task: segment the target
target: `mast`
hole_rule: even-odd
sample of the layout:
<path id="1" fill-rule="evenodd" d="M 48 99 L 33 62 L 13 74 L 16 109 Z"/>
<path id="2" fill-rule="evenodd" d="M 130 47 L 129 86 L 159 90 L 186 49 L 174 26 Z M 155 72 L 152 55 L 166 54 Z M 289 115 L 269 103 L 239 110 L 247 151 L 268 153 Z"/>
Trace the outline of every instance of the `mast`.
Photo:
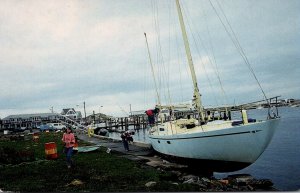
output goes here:
<path id="1" fill-rule="evenodd" d="M 148 52 L 149 59 L 151 67 L 152 74 L 154 79 L 154 81 L 156 92 L 158 103 L 159 107 L 161 106 L 161 102 L 160 97 L 158 91 L 157 83 L 156 82 L 154 70 L 153 65 L 151 58 L 150 52 L 147 39 L 146 33 L 144 33 L 145 38 Z"/>
<path id="2" fill-rule="evenodd" d="M 182 14 L 179 2 L 179 0 L 176 0 L 177 10 L 179 18 L 180 24 L 181 29 L 184 43 L 185 47 L 186 54 L 189 66 L 191 72 L 194 89 L 194 95 L 193 97 L 194 105 L 200 116 L 201 121 L 204 122 L 204 116 L 202 104 L 201 99 L 201 95 L 200 95 L 197 83 L 196 75 L 195 72 L 192 58 L 188 40 L 187 35 L 185 28 L 185 24 L 184 23 Z"/>

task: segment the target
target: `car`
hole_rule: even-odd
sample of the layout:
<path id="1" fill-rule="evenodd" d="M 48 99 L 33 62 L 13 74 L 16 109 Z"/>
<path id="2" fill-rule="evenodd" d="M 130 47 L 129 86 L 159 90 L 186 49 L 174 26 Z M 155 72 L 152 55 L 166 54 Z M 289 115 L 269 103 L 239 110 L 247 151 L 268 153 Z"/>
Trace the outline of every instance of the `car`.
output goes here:
<path id="1" fill-rule="evenodd" d="M 24 132 L 26 130 L 20 127 L 16 127 L 18 128 L 15 128 L 11 131 L 16 132 Z"/>
<path id="2" fill-rule="evenodd" d="M 50 131 L 54 131 L 54 129 L 52 125 L 47 124 L 44 124 L 40 125 L 40 131 L 42 132 L 47 130 Z"/>
<path id="3" fill-rule="evenodd" d="M 48 123 L 48 125 L 52 126 L 54 130 L 63 130 L 67 127 L 66 126 L 60 123 Z"/>

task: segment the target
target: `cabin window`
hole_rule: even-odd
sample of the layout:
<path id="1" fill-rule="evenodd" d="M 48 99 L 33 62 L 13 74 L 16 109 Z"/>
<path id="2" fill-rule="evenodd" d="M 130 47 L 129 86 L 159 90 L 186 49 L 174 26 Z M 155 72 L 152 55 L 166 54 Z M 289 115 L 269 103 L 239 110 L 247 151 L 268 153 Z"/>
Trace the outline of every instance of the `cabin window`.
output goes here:
<path id="1" fill-rule="evenodd" d="M 163 131 L 164 131 L 164 128 L 161 128 L 158 130 Z"/>
<path id="2" fill-rule="evenodd" d="M 171 142 L 169 141 L 166 142 L 169 144 L 171 144 Z"/>
<path id="3" fill-rule="evenodd" d="M 160 143 L 159 139 L 158 142 L 159 143 Z"/>

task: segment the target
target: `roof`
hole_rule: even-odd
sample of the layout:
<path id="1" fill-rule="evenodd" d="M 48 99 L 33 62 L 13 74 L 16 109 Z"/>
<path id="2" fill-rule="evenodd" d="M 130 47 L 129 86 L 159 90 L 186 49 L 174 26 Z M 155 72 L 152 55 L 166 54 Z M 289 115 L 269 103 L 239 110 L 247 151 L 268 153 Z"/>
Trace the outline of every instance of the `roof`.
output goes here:
<path id="1" fill-rule="evenodd" d="M 67 109 L 63 109 L 61 114 L 65 115 L 65 113 L 66 115 L 68 111 L 73 110 L 75 112 L 77 112 L 73 109 L 75 108 L 65 108 Z"/>
<path id="2" fill-rule="evenodd" d="M 24 114 L 10 115 L 4 118 L 3 119 L 3 120 L 7 120 L 16 118 L 20 118 L 24 119 L 34 117 L 47 117 L 60 115 L 61 114 L 53 113 L 37 113 L 35 114 Z"/>

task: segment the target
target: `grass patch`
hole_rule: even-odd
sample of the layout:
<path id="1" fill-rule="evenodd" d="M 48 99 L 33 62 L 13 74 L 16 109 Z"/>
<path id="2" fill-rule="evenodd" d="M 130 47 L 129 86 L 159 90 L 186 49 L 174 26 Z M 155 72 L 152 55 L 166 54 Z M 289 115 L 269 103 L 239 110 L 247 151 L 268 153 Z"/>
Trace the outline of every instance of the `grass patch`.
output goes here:
<path id="1" fill-rule="evenodd" d="M 106 148 L 101 148 L 97 151 L 86 153 L 79 153 L 74 155 L 73 159 L 75 163 L 75 167 L 71 169 L 66 168 L 65 156 L 62 152 L 63 145 L 61 141 L 62 133 L 41 133 L 40 138 L 38 142 L 33 142 L 31 139 L 18 141 L 0 141 L 0 155 L 7 158 L 0 159 L 0 189 L 3 191 L 42 192 L 58 192 L 62 191 L 73 192 L 81 192 L 85 191 L 94 192 L 126 192 L 131 191 L 135 192 L 148 191 L 199 191 L 199 187 L 183 184 L 175 185 L 170 182 L 175 179 L 174 174 L 160 171 L 150 167 L 141 167 L 140 163 L 123 158 L 118 155 L 106 153 Z M 48 142 L 55 142 L 57 146 L 57 150 L 59 156 L 57 160 L 45 160 L 44 144 Z M 22 156 L 19 152 L 24 151 L 32 152 L 34 156 L 32 160 L 23 160 L 15 157 Z M 151 180 L 158 183 L 154 186 L 147 189 L 144 185 Z M 79 140 L 79 146 L 89 145 L 89 144 Z M 10 154 L 7 151 L 15 152 Z M 78 184 L 73 182 L 81 182 Z"/>

